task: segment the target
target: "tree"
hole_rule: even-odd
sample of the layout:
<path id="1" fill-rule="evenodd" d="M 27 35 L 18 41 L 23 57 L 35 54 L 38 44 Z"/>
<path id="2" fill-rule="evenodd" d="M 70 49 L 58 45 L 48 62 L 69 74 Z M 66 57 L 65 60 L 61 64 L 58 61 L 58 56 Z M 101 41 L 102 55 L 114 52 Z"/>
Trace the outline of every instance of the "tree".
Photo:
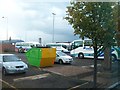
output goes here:
<path id="1" fill-rule="evenodd" d="M 85 38 L 86 37 L 92 40 L 94 51 L 94 87 L 96 87 L 97 75 L 97 59 L 101 52 L 102 50 L 102 52 L 107 48 L 105 47 L 110 47 L 114 42 L 115 41 L 114 39 L 116 31 L 116 23 L 114 19 L 115 15 L 113 12 L 114 6 L 115 8 L 116 3 L 112 2 L 77 2 L 75 1 L 70 3 L 70 6 L 67 7 L 66 15 L 65 19 L 71 24 L 74 29 L 74 33 L 75 35 L 79 35 L 81 38 Z M 103 46 L 102 48 L 100 47 Z"/>
<path id="2" fill-rule="evenodd" d="M 119 5 L 116 5 L 114 9 L 116 10 L 114 10 L 115 12 L 114 13 L 116 16 L 116 19 L 115 19 L 117 23 L 117 30 L 118 30 L 116 34 L 117 43 L 120 48 L 120 2 L 116 3 Z M 117 13 L 118 14 L 116 14 L 116 13 Z"/>

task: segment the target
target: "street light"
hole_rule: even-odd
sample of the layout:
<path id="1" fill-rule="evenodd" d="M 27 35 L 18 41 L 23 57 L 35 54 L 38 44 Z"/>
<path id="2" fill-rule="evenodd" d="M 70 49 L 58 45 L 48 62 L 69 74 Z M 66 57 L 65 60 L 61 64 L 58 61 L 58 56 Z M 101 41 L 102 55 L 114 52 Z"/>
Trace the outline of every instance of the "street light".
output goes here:
<path id="1" fill-rule="evenodd" d="M 6 32 L 6 38 L 8 41 L 8 18 L 3 16 L 3 17 L 1 18 L 6 19 L 6 29 L 7 27 Z"/>
<path id="2" fill-rule="evenodd" d="M 52 41 L 54 44 L 54 23 L 55 15 L 57 14 L 53 13 L 52 12 L 53 16 L 53 36 Z"/>

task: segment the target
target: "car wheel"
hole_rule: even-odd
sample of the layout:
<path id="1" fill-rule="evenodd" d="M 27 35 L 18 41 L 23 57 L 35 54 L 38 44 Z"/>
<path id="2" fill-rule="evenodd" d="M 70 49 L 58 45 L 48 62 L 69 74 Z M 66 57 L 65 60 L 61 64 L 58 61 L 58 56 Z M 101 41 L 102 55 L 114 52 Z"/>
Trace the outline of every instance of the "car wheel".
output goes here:
<path id="1" fill-rule="evenodd" d="M 21 49 L 18 49 L 18 52 L 21 53 Z"/>
<path id="2" fill-rule="evenodd" d="M 5 68 L 2 69 L 2 74 L 7 75 L 7 72 Z"/>
<path id="3" fill-rule="evenodd" d="M 84 58 L 84 54 L 83 53 L 79 53 L 78 56 L 81 60 L 82 59 Z"/>
<path id="4" fill-rule="evenodd" d="M 111 57 L 112 61 L 116 61 L 117 59 L 116 55 L 113 54 Z"/>
<path id="5" fill-rule="evenodd" d="M 60 58 L 59 63 L 59 64 L 63 64 L 63 62 Z"/>

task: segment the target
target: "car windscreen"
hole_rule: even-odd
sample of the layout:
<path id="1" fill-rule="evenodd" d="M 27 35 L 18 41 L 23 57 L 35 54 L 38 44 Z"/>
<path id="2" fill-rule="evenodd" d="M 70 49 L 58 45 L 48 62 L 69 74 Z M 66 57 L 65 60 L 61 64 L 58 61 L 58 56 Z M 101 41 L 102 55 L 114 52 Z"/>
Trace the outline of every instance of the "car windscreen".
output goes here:
<path id="1" fill-rule="evenodd" d="M 7 56 L 3 56 L 3 62 L 11 62 L 20 61 L 20 60 L 17 56 L 13 55 L 5 55 Z"/>
<path id="2" fill-rule="evenodd" d="M 60 51 L 59 51 L 56 53 L 60 56 L 68 56 L 66 54 Z"/>

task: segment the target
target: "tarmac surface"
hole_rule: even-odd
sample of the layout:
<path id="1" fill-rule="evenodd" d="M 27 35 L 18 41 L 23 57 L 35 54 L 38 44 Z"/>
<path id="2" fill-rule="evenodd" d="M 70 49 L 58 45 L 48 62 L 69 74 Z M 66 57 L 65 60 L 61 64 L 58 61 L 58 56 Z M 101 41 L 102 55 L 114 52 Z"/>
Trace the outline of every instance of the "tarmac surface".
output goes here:
<path id="1" fill-rule="evenodd" d="M 75 59 L 73 63 L 71 65 L 67 64 L 63 65 L 55 64 L 52 67 L 40 68 L 29 65 L 29 69 L 27 73 L 25 74 L 15 74 L 6 76 L 2 76 L 2 81 L 0 80 L 5 88 L 12 88 L 16 90 L 23 89 L 23 88 L 27 89 L 32 88 L 62 88 L 70 90 L 72 90 L 80 88 L 93 88 L 93 60 L 91 59 Z M 101 62 L 104 62 L 100 60 L 98 60 L 98 66 L 97 83 L 97 88 L 100 88 L 105 89 L 111 86 L 115 83 L 119 81 L 120 81 L 120 78 L 118 78 L 120 75 L 120 71 L 119 73 L 120 67 L 120 62 L 116 62 L 112 63 L 112 71 L 108 72 L 101 72 L 100 70 L 101 66 Z M 24 62 L 28 63 L 24 54 L 17 54 Z M 115 88 L 119 88 L 119 86 L 117 87 L 112 87 Z"/>

